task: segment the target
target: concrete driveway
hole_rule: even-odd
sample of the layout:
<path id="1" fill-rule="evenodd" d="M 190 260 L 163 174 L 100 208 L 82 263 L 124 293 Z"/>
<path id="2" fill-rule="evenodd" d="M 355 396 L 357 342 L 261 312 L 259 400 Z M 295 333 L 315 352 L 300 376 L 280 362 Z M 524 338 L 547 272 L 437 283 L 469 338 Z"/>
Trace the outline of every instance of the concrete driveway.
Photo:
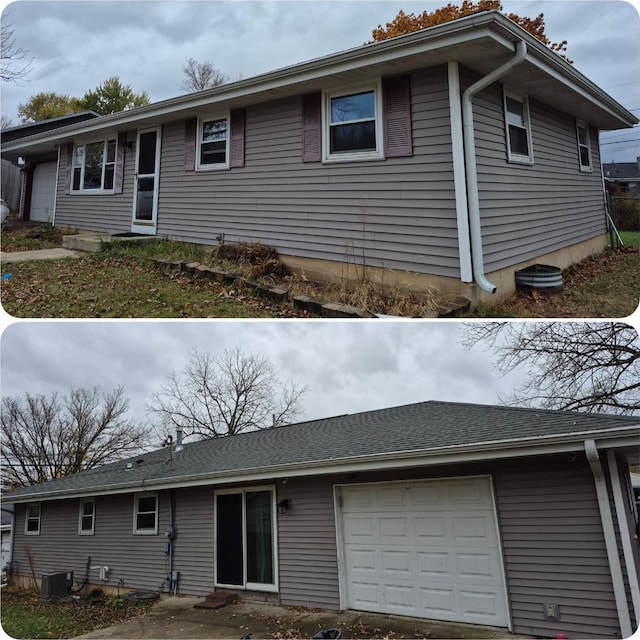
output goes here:
<path id="1" fill-rule="evenodd" d="M 168 597 L 155 604 L 148 615 L 80 636 L 87 639 L 109 638 L 114 639 L 240 639 L 250 635 L 252 640 L 263 638 L 310 638 L 320 630 L 339 628 L 343 638 L 455 638 L 475 639 L 524 638 L 528 636 L 516 636 L 502 629 L 475 625 L 455 624 L 393 616 L 355 612 L 332 612 L 251 602 L 232 604 L 216 610 L 194 609 L 193 605 L 203 600 L 195 597 Z"/>

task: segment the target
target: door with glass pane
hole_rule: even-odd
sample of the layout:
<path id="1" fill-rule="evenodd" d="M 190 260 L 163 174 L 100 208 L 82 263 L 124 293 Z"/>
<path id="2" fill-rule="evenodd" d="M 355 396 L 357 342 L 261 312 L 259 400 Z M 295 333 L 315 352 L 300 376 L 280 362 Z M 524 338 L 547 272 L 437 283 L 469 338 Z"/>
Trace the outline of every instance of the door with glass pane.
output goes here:
<path id="1" fill-rule="evenodd" d="M 215 566 L 215 581 L 217 586 L 231 587 L 267 591 L 277 591 L 275 544 L 274 492 L 270 489 L 249 489 L 241 491 L 226 491 L 216 493 L 215 516 L 216 521 Z"/>
<path id="2" fill-rule="evenodd" d="M 132 232 L 155 235 L 157 212 L 160 153 L 160 128 L 138 131 L 136 150 L 136 159 L 134 187 L 134 198 Z"/>

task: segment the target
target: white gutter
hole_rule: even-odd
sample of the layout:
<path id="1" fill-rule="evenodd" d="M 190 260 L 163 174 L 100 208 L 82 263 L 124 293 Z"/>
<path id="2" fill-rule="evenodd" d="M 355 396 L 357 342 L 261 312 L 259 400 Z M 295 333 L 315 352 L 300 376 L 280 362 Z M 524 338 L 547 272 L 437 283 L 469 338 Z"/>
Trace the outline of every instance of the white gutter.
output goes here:
<path id="1" fill-rule="evenodd" d="M 525 59 L 527 52 L 527 44 L 521 40 L 516 45 L 516 53 L 513 58 L 495 70 L 466 89 L 462 98 L 462 112 L 464 135 L 465 167 L 466 171 L 467 189 L 473 270 L 475 281 L 483 290 L 493 294 L 497 287 L 487 280 L 484 273 L 484 265 L 480 218 L 480 213 L 475 146 L 475 141 L 472 100 L 476 93 L 488 86 L 503 76 Z"/>
<path id="2" fill-rule="evenodd" d="M 614 594 L 622 638 L 629 638 L 633 632 L 627 600 L 626 596 L 621 564 L 618 552 L 611 510 L 609 502 L 605 475 L 600 460 L 596 443 L 592 438 L 584 441 L 586 456 L 590 465 L 594 479 L 605 541 Z"/>
<path id="3" fill-rule="evenodd" d="M 632 542 L 626 515 L 626 511 L 624 501 L 622 494 L 621 485 L 615 453 L 612 449 L 607 452 L 607 459 L 613 494 L 616 516 L 622 544 L 624 558 L 635 615 L 636 628 L 640 626 L 640 587 L 637 568 L 635 564 L 632 546 Z"/>

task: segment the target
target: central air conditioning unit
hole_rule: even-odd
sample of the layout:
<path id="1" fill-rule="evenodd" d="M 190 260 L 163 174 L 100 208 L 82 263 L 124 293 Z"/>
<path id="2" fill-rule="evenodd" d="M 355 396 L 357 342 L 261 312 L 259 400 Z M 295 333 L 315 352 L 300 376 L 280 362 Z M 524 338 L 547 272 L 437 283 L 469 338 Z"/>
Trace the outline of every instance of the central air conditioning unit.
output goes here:
<path id="1" fill-rule="evenodd" d="M 41 580 L 41 599 L 61 598 L 70 594 L 73 583 L 73 571 L 68 572 L 56 572 L 42 575 Z"/>

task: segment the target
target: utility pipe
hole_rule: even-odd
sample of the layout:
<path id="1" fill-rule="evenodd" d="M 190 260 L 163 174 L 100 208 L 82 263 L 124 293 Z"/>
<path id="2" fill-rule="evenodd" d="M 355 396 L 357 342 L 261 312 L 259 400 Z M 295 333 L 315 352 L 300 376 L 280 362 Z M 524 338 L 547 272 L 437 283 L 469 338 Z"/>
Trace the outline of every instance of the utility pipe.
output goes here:
<path id="1" fill-rule="evenodd" d="M 516 52 L 513 58 L 473 84 L 464 91 L 462 98 L 462 112 L 464 139 L 465 162 L 470 232 L 471 236 L 472 263 L 475 282 L 484 290 L 493 294 L 496 290 L 496 286 L 487 280 L 484 273 L 484 265 L 481 230 L 477 172 L 475 146 L 475 139 L 472 101 L 475 94 L 499 79 L 524 60 L 527 53 L 527 47 L 525 41 L 519 41 L 516 45 Z"/>
<path id="2" fill-rule="evenodd" d="M 613 524 L 613 518 L 608 496 L 605 474 L 599 456 L 596 444 L 592 438 L 584 441 L 586 456 L 591 468 L 594 479 L 608 560 L 621 633 L 623 638 L 628 638 L 632 635 L 633 631 L 625 590 L 621 564 Z"/>

